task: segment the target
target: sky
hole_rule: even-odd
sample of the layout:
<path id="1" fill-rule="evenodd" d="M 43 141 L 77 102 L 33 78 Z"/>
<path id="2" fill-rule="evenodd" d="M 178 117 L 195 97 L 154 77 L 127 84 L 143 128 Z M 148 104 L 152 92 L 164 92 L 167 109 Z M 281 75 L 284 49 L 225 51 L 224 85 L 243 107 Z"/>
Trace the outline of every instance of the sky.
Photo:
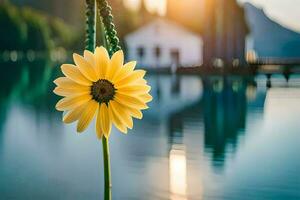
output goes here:
<path id="1" fill-rule="evenodd" d="M 300 0 L 237 0 L 242 3 L 246 2 L 250 2 L 259 7 L 263 8 L 266 13 L 270 18 L 291 29 L 300 32 Z M 146 0 L 148 6 L 150 10 L 157 10 L 160 14 L 164 14 L 165 10 L 165 0 Z M 127 4 L 133 7 L 138 7 L 140 0 L 124 0 Z"/>

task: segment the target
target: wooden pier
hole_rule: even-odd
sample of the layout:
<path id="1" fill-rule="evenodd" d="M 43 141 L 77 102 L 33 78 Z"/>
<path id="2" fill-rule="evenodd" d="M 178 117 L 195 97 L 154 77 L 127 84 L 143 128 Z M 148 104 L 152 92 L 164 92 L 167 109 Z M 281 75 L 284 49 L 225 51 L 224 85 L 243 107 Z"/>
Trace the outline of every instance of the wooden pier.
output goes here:
<path id="1" fill-rule="evenodd" d="M 295 59 L 261 59 L 254 62 L 249 62 L 245 65 L 241 66 L 216 67 L 208 66 L 182 67 L 177 68 L 177 73 L 188 74 L 214 75 L 251 75 L 264 74 L 270 76 L 273 74 L 283 74 L 284 76 L 288 76 L 291 74 L 300 74 L 300 57 Z"/>

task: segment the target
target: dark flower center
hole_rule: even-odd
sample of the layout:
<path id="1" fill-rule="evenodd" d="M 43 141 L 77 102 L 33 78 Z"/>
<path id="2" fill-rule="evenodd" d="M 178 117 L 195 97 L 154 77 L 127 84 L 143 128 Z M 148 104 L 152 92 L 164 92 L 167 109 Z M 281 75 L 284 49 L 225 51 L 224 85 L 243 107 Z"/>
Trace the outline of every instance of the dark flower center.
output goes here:
<path id="1" fill-rule="evenodd" d="M 101 79 L 96 82 L 95 81 L 91 87 L 91 95 L 92 95 L 94 100 L 98 101 L 100 103 L 107 103 L 114 98 L 115 92 L 116 90 L 113 84 L 109 81 L 105 79 Z"/>

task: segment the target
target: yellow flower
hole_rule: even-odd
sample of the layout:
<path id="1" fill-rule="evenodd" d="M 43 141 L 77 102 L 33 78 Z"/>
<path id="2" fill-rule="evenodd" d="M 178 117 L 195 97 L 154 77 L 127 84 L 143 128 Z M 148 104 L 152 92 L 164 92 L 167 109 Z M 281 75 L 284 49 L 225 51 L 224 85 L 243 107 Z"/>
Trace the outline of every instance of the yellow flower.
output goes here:
<path id="1" fill-rule="evenodd" d="M 58 78 L 53 82 L 58 86 L 54 89 L 54 93 L 64 97 L 56 105 L 56 109 L 60 111 L 67 111 L 63 118 L 63 122 L 67 123 L 71 123 L 78 120 L 77 127 L 77 132 L 83 132 L 88 126 L 96 115 L 96 132 L 99 139 L 104 135 L 107 139 L 110 135 L 112 123 L 122 132 L 127 134 L 127 128 L 133 128 L 133 122 L 132 117 L 139 119 L 143 116 L 141 110 L 149 108 L 146 103 L 152 101 L 152 96 L 148 93 L 151 88 L 144 78 L 145 70 L 134 70 L 136 63 L 135 61 L 129 62 L 123 65 L 124 59 L 123 51 L 116 52 L 110 59 L 106 49 L 103 47 L 97 47 L 94 53 L 84 50 L 84 57 L 77 54 L 73 54 L 75 65 L 69 64 L 62 64 L 61 69 L 65 77 Z"/>

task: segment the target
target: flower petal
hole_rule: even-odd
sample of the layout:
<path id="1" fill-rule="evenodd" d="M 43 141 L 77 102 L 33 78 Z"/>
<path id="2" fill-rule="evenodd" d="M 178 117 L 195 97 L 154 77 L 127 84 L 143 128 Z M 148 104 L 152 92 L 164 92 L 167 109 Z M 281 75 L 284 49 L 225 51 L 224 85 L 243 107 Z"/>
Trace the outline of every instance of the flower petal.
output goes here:
<path id="1" fill-rule="evenodd" d="M 106 138 L 108 138 L 110 134 L 111 130 L 111 121 L 109 115 L 108 108 L 106 104 L 102 103 L 100 106 L 98 113 L 96 125 L 97 128 L 95 129 L 101 130 L 101 133 L 105 135 Z M 99 135 L 98 138 L 100 135 L 99 133 Z"/>
<path id="2" fill-rule="evenodd" d="M 63 117 L 63 122 L 69 124 L 67 123 L 71 123 L 79 119 L 79 118 L 84 110 L 86 106 L 89 102 L 87 102 L 77 107 L 72 110 L 68 111 Z"/>
<path id="3" fill-rule="evenodd" d="M 88 50 L 84 50 L 84 59 L 88 61 L 91 66 L 95 66 L 95 61 L 94 54 L 92 52 Z"/>
<path id="4" fill-rule="evenodd" d="M 82 104 L 87 102 L 92 99 L 92 96 L 90 95 L 80 95 L 82 96 L 78 96 L 66 97 L 60 100 L 56 105 L 56 109 L 60 111 L 70 110 L 73 109 L 78 106 L 82 105 Z"/>
<path id="5" fill-rule="evenodd" d="M 110 101 L 110 104 L 113 111 L 118 117 L 122 123 L 123 124 L 125 124 L 128 128 L 132 129 L 133 125 L 133 121 L 131 117 L 129 112 L 125 109 L 124 110 L 124 106 L 123 106 L 119 103 L 115 101 Z"/>
<path id="6" fill-rule="evenodd" d="M 94 82 L 98 80 L 97 77 L 94 67 L 86 60 L 81 56 L 75 53 L 74 52 L 73 57 L 74 61 L 76 65 L 79 69 L 82 74 L 89 80 Z"/>
<path id="7" fill-rule="evenodd" d="M 100 108 L 98 108 L 98 112 L 96 120 L 96 134 L 99 140 L 100 139 L 102 138 L 104 134 L 101 128 L 100 120 L 101 122 L 101 120 L 99 116 Z"/>
<path id="8" fill-rule="evenodd" d="M 79 84 L 88 86 L 92 84 L 91 81 L 86 78 L 79 70 L 79 68 L 73 65 L 69 64 L 63 64 L 61 67 L 61 69 L 64 75 L 75 82 L 77 82 Z"/>
<path id="9" fill-rule="evenodd" d="M 143 116 L 142 112 L 138 109 L 130 107 L 126 107 L 126 108 L 129 112 L 131 116 L 138 119 L 142 119 Z"/>
<path id="10" fill-rule="evenodd" d="M 140 98 L 135 96 L 131 96 L 123 94 L 117 92 L 114 97 L 116 101 L 125 106 L 126 106 L 138 109 L 147 109 L 148 107 L 145 102 L 143 102 Z"/>
<path id="11" fill-rule="evenodd" d="M 141 99 L 143 101 L 147 103 L 153 100 L 153 98 L 150 94 L 146 93 L 146 94 L 139 95 L 139 96 Z"/>
<path id="12" fill-rule="evenodd" d="M 96 72 L 98 75 L 99 79 L 103 79 L 105 76 L 105 74 L 110 62 L 109 57 L 107 50 L 104 47 L 100 46 L 102 47 L 97 47 L 95 50 Z"/>
<path id="13" fill-rule="evenodd" d="M 108 108 L 109 116 L 113 123 L 114 123 L 115 127 L 119 129 L 122 133 L 127 133 L 127 129 L 125 125 L 123 124 L 122 123 L 118 116 L 116 114 L 113 110 L 110 103 L 109 102 Z"/>
<path id="14" fill-rule="evenodd" d="M 135 84 L 133 85 L 127 85 L 116 88 L 117 89 L 119 93 L 126 94 L 136 95 L 148 93 L 151 89 L 151 87 L 145 84 Z"/>
<path id="15" fill-rule="evenodd" d="M 144 77 L 144 76 L 146 72 L 143 70 L 136 70 L 134 71 L 128 76 L 113 83 L 117 86 L 115 87 L 119 87 L 123 85 L 127 85 L 132 84 L 137 81 Z"/>
<path id="16" fill-rule="evenodd" d="M 126 63 L 116 75 L 112 80 L 114 82 L 118 81 L 123 78 L 128 76 L 133 71 L 135 67 L 137 62 L 136 61 L 133 61 Z"/>
<path id="17" fill-rule="evenodd" d="M 58 87 L 71 89 L 80 88 L 84 88 L 88 87 L 77 83 L 66 77 L 60 77 L 55 80 L 54 81 L 54 82 Z"/>
<path id="18" fill-rule="evenodd" d="M 83 89 L 81 88 L 67 88 L 67 89 L 65 88 L 57 87 L 52 91 L 56 94 L 60 96 L 76 96 L 80 95 L 89 94 L 91 93 L 90 88 L 87 87 Z"/>
<path id="19" fill-rule="evenodd" d="M 88 126 L 92 120 L 95 114 L 98 109 L 99 105 L 99 103 L 93 100 L 89 101 L 81 115 L 78 121 L 77 128 L 77 132 L 83 132 Z"/>
<path id="20" fill-rule="evenodd" d="M 111 59 L 111 63 L 109 68 L 106 72 L 106 79 L 111 80 L 113 79 L 115 75 L 116 75 L 123 65 L 124 59 L 124 55 L 122 50 L 120 50 L 113 54 L 113 55 Z"/>
<path id="21" fill-rule="evenodd" d="M 141 79 L 140 79 L 134 82 L 134 84 L 147 84 L 147 81 L 143 78 Z"/>

